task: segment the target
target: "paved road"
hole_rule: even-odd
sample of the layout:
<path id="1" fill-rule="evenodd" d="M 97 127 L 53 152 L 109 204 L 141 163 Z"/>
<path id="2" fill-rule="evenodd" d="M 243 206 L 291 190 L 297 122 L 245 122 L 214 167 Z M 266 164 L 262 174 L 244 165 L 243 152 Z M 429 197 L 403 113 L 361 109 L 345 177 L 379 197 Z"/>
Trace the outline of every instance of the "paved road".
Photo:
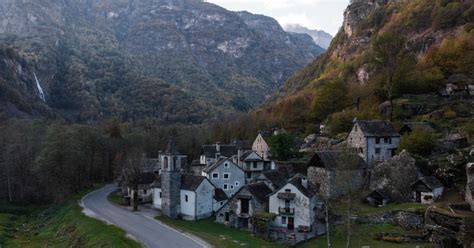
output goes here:
<path id="1" fill-rule="evenodd" d="M 142 213 L 136 213 L 115 205 L 111 203 L 107 200 L 107 196 L 116 189 L 116 185 L 108 185 L 85 196 L 82 200 L 82 204 L 86 213 L 96 218 L 104 220 L 121 228 L 134 238 L 143 244 L 147 247 L 154 248 L 201 248 L 207 246 L 203 242 L 181 233 L 166 226 L 154 220 L 146 214 Z"/>

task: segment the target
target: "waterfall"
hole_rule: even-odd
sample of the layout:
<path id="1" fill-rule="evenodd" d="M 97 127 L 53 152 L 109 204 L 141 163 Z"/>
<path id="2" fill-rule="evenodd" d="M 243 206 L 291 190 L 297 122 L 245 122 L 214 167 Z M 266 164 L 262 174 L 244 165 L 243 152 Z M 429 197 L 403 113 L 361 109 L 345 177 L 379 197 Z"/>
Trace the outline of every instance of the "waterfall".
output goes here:
<path id="1" fill-rule="evenodd" d="M 41 101 L 46 102 L 46 100 L 44 92 L 40 84 L 40 81 L 38 79 L 36 74 L 34 72 L 34 76 L 36 83 L 39 94 L 39 97 L 43 100 Z"/>

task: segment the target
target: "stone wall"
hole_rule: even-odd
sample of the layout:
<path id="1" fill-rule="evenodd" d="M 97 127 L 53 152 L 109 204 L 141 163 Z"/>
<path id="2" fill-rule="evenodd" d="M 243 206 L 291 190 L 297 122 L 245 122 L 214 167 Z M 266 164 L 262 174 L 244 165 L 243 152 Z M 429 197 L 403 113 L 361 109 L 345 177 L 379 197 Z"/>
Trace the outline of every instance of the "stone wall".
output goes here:
<path id="1" fill-rule="evenodd" d="M 162 210 L 163 214 L 171 218 L 178 218 L 180 211 L 180 199 L 181 177 L 181 172 L 175 172 L 165 171 L 161 174 L 162 204 Z"/>
<path id="2" fill-rule="evenodd" d="M 408 211 L 393 211 L 389 212 L 358 216 L 354 216 L 353 219 L 356 223 L 363 224 L 389 224 L 399 226 L 406 230 L 418 230 L 424 228 L 424 212 Z"/>

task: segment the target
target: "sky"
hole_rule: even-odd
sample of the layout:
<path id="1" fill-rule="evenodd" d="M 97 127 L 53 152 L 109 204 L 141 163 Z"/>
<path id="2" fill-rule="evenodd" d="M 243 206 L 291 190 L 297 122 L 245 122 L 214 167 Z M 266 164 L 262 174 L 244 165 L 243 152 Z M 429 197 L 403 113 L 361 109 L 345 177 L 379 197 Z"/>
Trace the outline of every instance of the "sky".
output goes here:
<path id="1" fill-rule="evenodd" d="M 289 24 L 299 24 L 308 28 L 322 30 L 327 32 L 334 36 L 342 25 L 343 19 L 343 13 L 349 2 L 349 0 L 207 0 L 207 1 L 221 6 L 229 10 L 237 11 L 244 10 L 257 14 L 261 14 L 272 17 L 279 21 L 282 26 Z"/>

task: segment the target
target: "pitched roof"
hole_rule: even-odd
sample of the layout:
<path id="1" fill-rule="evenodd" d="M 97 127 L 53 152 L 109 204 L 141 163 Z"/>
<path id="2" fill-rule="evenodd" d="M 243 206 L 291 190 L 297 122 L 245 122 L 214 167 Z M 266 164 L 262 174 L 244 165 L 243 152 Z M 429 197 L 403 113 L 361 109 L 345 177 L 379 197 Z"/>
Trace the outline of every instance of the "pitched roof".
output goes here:
<path id="1" fill-rule="evenodd" d="M 308 167 L 315 167 L 324 168 L 330 170 L 341 169 L 339 170 L 350 169 L 343 167 L 349 165 L 344 161 L 356 161 L 357 163 L 353 169 L 363 169 L 367 167 L 366 162 L 359 156 L 355 154 L 350 153 L 346 153 L 339 151 L 329 150 L 324 151 L 319 151 L 315 153 L 308 164 Z"/>
<path id="2" fill-rule="evenodd" d="M 246 140 L 234 140 L 232 143 L 232 145 L 235 145 L 238 149 L 242 149 L 246 150 L 247 149 L 251 149 L 252 145 L 250 141 Z"/>
<path id="3" fill-rule="evenodd" d="M 377 190 L 373 190 L 368 196 L 369 197 L 373 197 L 386 199 L 386 200 L 390 201 L 391 199 L 390 193 L 384 189 L 375 189 Z"/>
<path id="4" fill-rule="evenodd" d="M 242 169 L 234 163 L 230 159 L 226 158 L 221 158 L 218 160 L 213 164 L 203 169 L 204 172 L 209 173 L 211 172 L 220 166 L 226 161 L 228 161 L 230 166 L 231 165 L 238 167 L 236 168 Z"/>
<path id="5" fill-rule="evenodd" d="M 291 178 L 288 182 L 288 183 L 293 185 L 302 193 L 306 196 L 309 197 L 311 197 L 317 193 L 319 189 L 308 180 L 307 179 L 307 178 L 300 174 L 297 174 Z M 302 184 L 302 180 L 305 179 L 307 180 L 307 187 L 306 187 Z"/>
<path id="6" fill-rule="evenodd" d="M 392 126 L 392 124 L 386 121 L 378 120 L 366 121 L 360 120 L 356 120 L 354 124 L 358 124 L 361 130 L 364 134 L 364 136 L 369 137 L 376 137 L 380 136 L 385 137 L 389 137 L 400 136 L 396 129 Z"/>
<path id="7" fill-rule="evenodd" d="M 198 176 L 190 174 L 182 174 L 181 177 L 181 189 L 184 190 L 195 191 L 204 180 L 207 180 L 207 178 L 202 176 Z M 153 182 L 152 187 L 155 188 L 161 188 L 161 176 L 158 176 L 156 180 Z"/>
<path id="8" fill-rule="evenodd" d="M 263 158 L 254 151 L 250 150 L 246 150 L 248 151 L 243 152 L 241 156 L 240 155 L 240 159 L 241 161 L 252 162 L 264 161 Z M 247 158 L 252 154 L 254 154 L 259 158 L 257 159 L 251 159 Z"/>
<path id="9" fill-rule="evenodd" d="M 223 201 L 228 199 L 228 197 L 224 191 L 220 188 L 215 188 L 215 192 L 214 199 L 219 202 L 219 201 Z"/>
<path id="10" fill-rule="evenodd" d="M 248 184 L 241 188 L 247 188 L 248 191 L 260 202 L 267 202 L 268 198 L 268 195 L 273 191 L 263 182 L 257 182 L 249 184 Z"/>
<path id="11" fill-rule="evenodd" d="M 221 156 L 228 157 L 238 154 L 238 147 L 235 145 L 219 145 L 220 149 L 219 152 L 218 152 L 217 151 L 217 146 L 218 145 L 215 144 L 211 145 L 203 145 L 201 151 L 201 155 L 204 155 L 209 158 L 215 158 L 217 153 Z"/>
<path id="12" fill-rule="evenodd" d="M 263 176 L 272 183 L 275 187 L 275 188 L 279 188 L 283 187 L 286 183 L 287 182 L 287 178 L 285 174 L 277 170 L 270 170 L 262 173 L 261 176 Z"/>
<path id="13" fill-rule="evenodd" d="M 437 188 L 444 187 L 442 183 L 435 177 L 434 176 L 430 176 L 428 177 L 423 177 L 419 179 L 414 183 L 411 185 L 414 186 L 420 183 L 424 185 L 431 190 L 433 190 Z"/>
<path id="14" fill-rule="evenodd" d="M 144 172 L 146 173 L 141 173 L 139 176 L 138 184 L 152 184 L 155 180 L 158 177 L 152 172 Z"/>

